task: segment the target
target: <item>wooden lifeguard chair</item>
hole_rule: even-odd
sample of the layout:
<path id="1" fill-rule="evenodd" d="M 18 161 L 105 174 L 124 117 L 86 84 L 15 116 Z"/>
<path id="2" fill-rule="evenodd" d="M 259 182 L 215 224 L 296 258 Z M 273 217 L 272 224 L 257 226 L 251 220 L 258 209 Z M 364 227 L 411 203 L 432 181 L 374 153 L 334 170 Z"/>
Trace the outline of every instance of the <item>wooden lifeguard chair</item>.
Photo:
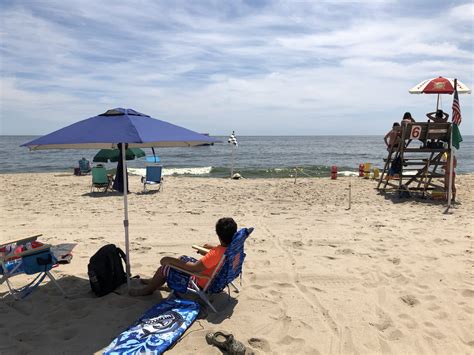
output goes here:
<path id="1" fill-rule="evenodd" d="M 402 123 L 400 135 L 400 141 L 398 145 L 390 150 L 386 159 L 384 159 L 385 164 L 377 185 L 377 189 L 385 192 L 391 190 L 397 192 L 401 195 L 404 192 L 420 194 L 425 197 L 427 191 L 432 190 L 442 191 L 444 194 L 447 191 L 444 184 L 445 172 L 440 169 L 445 163 L 442 159 L 444 153 L 451 154 L 451 135 L 452 123 L 448 122 L 439 123 L 431 122 L 413 122 L 411 123 Z M 397 178 L 388 177 L 390 166 L 398 157 L 402 165 Z"/>

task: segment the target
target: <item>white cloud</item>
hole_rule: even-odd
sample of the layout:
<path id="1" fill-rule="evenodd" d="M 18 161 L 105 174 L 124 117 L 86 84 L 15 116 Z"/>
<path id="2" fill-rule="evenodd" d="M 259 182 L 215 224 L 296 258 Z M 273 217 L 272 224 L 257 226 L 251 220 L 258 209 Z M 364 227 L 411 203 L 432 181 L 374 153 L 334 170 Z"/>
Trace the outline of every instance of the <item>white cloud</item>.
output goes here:
<path id="1" fill-rule="evenodd" d="M 471 2 L 461 5 L 457 6 L 451 9 L 450 14 L 456 22 L 457 21 L 462 21 L 467 23 L 470 24 L 470 25 L 472 29 L 474 14 L 474 4 Z"/>
<path id="2" fill-rule="evenodd" d="M 13 121 L 4 126 L 5 133 L 48 133 L 40 123 L 44 117 L 58 128 L 70 122 L 102 112 L 111 107 L 129 107 L 198 130 L 219 134 L 235 129 L 246 134 L 301 134 L 352 133 L 361 126 L 354 123 L 354 117 L 364 117 L 372 128 L 371 133 L 380 133 L 407 108 L 420 117 L 430 109 L 433 98 L 408 95 L 408 89 L 423 79 L 437 75 L 456 76 L 472 87 L 472 31 L 465 31 L 472 23 L 465 14 L 472 10 L 472 3 L 458 6 L 428 17 L 414 12 L 401 15 L 390 10 L 397 3 L 381 1 L 376 3 L 361 1 L 303 3 L 277 2 L 256 9 L 242 3 L 179 3 L 174 6 L 161 2 L 139 1 L 132 4 L 111 2 L 81 1 L 62 2 L 50 0 L 34 3 L 30 7 L 15 5 L 4 8 L 1 29 L 3 58 L 1 105 L 2 116 L 15 115 L 20 118 L 17 125 Z M 472 99 L 461 98 L 464 120 L 472 133 Z M 358 11 L 366 16 L 349 16 L 351 11 Z"/>

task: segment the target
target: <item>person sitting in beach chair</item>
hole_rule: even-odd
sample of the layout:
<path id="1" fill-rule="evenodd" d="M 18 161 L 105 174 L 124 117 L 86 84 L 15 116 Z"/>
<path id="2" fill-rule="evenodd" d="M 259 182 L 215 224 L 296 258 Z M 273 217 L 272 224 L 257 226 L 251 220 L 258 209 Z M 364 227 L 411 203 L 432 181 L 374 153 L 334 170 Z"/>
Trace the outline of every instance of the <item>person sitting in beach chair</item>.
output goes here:
<path id="1" fill-rule="evenodd" d="M 220 245 L 205 244 L 201 247 L 192 245 L 203 257 L 199 260 L 184 255 L 179 258 L 165 257 L 161 259 L 161 265 L 152 279 L 141 280 L 146 286 L 141 289 L 131 289 L 129 293 L 133 296 L 149 295 L 167 282 L 169 287 L 173 290 L 172 295 L 176 292 L 190 292 L 195 293 L 215 312 L 216 312 L 205 293 L 219 293 L 230 284 L 238 291 L 236 286 L 231 282 L 242 273 L 242 265 L 246 255 L 243 250 L 245 241 L 254 228 L 242 228 L 237 233 L 237 226 L 233 218 L 220 218 L 216 224 L 216 232 L 219 238 Z"/>
<path id="2" fill-rule="evenodd" d="M 449 118 L 449 114 L 444 112 L 440 109 L 436 110 L 438 111 L 427 113 L 426 115 L 429 119 L 436 123 L 443 123 L 447 122 L 448 118 Z"/>
<path id="3" fill-rule="evenodd" d="M 152 294 L 157 289 L 164 285 L 166 281 L 171 267 L 176 267 L 180 269 L 201 275 L 204 278 L 197 278 L 198 285 L 205 285 L 210 275 L 212 275 L 225 252 L 227 247 L 232 241 L 232 239 L 237 230 L 237 223 L 231 218 L 222 218 L 217 221 L 215 228 L 219 241 L 219 245 L 206 244 L 201 248 L 209 250 L 200 260 L 192 261 L 184 261 L 190 257 L 182 257 L 178 258 L 172 257 L 163 257 L 160 261 L 161 265 L 151 279 L 143 279 L 141 280 L 146 286 L 140 289 L 130 289 L 130 295 L 135 296 L 140 296 Z"/>
<path id="4" fill-rule="evenodd" d="M 405 112 L 402 119 L 401 124 L 414 123 L 415 121 L 412 116 L 410 112 Z"/>
<path id="5" fill-rule="evenodd" d="M 90 172 L 91 170 L 90 162 L 86 159 L 83 157 L 78 161 L 79 163 L 79 171 L 81 175 L 84 175 Z"/>

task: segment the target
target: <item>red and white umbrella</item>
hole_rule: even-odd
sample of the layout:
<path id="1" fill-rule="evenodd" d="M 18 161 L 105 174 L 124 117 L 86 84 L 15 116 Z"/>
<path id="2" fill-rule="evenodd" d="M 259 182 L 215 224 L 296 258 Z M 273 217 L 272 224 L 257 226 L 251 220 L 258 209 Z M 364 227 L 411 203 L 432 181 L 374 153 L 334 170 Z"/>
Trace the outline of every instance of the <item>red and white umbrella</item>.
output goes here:
<path id="1" fill-rule="evenodd" d="M 454 79 L 450 78 L 446 78 L 439 76 L 441 77 L 428 79 L 423 81 L 411 89 L 410 88 L 409 93 L 414 94 L 454 94 Z M 457 80 L 457 88 L 458 94 L 471 94 L 471 89 L 461 82 L 462 81 Z"/>
<path id="2" fill-rule="evenodd" d="M 454 79 L 450 78 L 446 78 L 439 76 L 441 77 L 428 79 L 423 81 L 408 91 L 412 94 L 438 94 L 437 98 L 436 111 L 439 107 L 440 94 L 454 94 Z M 457 79 L 457 90 L 459 94 L 470 94 L 472 90 L 463 83 Z"/>

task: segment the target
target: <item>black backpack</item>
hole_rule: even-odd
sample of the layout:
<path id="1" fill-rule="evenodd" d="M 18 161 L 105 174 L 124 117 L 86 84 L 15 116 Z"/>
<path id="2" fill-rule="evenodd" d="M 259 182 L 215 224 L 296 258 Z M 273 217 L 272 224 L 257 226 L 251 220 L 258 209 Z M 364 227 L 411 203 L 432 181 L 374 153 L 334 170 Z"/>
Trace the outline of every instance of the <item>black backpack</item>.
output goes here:
<path id="1" fill-rule="evenodd" d="M 99 249 L 90 259 L 88 266 L 88 274 L 92 291 L 99 297 L 103 296 L 115 290 L 119 286 L 126 282 L 126 274 L 121 260 L 126 264 L 126 257 L 124 252 L 113 244 L 109 244 Z"/>

